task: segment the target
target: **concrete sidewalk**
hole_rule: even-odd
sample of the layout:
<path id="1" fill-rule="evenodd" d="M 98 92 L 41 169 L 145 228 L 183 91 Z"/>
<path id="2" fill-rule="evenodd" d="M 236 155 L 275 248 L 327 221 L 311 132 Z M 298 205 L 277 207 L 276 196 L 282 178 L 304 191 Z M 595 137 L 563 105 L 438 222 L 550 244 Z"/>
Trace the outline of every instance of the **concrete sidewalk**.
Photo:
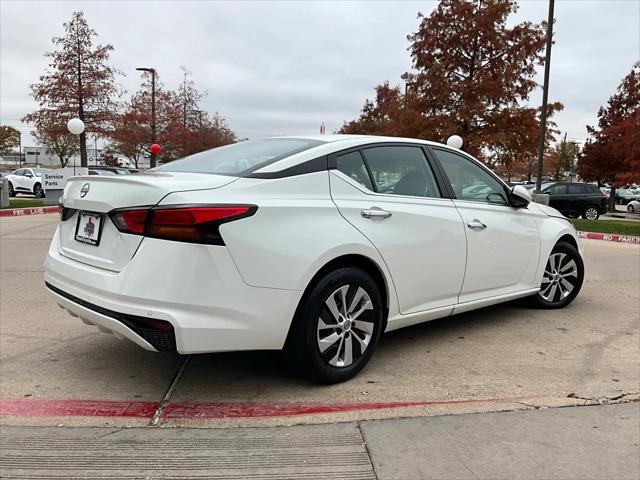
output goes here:
<path id="1" fill-rule="evenodd" d="M 286 427 L 234 429 L 197 429 L 61 427 L 0 427 L 0 477 L 5 478 L 174 478 L 355 479 L 500 479 L 504 478 L 585 479 L 589 478 L 636 479 L 640 477 L 640 403 L 511 412 L 443 416 Z"/>

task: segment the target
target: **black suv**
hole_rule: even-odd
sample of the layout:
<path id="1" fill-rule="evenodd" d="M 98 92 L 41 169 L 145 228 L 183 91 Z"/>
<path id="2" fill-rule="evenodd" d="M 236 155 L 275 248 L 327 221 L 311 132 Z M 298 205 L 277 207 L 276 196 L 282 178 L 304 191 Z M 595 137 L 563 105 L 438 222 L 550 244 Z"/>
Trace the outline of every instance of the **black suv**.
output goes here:
<path id="1" fill-rule="evenodd" d="M 579 183 L 555 183 L 543 189 L 542 192 L 550 195 L 549 200 L 549 205 L 558 210 L 566 216 L 575 218 L 581 215 L 583 218 L 593 220 L 598 219 L 599 215 L 606 212 L 607 208 L 608 198 L 596 185 Z"/>

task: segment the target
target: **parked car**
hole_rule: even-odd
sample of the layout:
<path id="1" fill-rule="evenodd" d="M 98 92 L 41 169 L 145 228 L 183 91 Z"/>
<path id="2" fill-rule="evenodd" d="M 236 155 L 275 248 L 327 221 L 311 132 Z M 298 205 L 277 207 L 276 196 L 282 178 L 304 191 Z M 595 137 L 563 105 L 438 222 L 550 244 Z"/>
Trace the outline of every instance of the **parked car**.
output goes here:
<path id="1" fill-rule="evenodd" d="M 45 191 L 43 187 L 42 175 L 50 170 L 38 168 L 21 168 L 12 172 L 8 175 L 9 195 L 13 197 L 18 193 L 23 193 L 35 195 L 37 198 L 41 198 L 45 197 Z"/>
<path id="2" fill-rule="evenodd" d="M 636 213 L 640 214 L 640 201 L 636 200 L 631 200 L 627 205 L 627 210 L 631 213 Z"/>
<path id="3" fill-rule="evenodd" d="M 617 204 L 624 205 L 628 204 L 631 200 L 640 200 L 640 195 L 637 195 L 632 189 L 618 188 L 615 191 L 615 200 Z"/>
<path id="4" fill-rule="evenodd" d="M 119 175 L 111 170 L 103 169 L 97 169 L 89 166 L 88 173 L 90 175 L 113 176 Z"/>
<path id="5" fill-rule="evenodd" d="M 569 217 L 575 218 L 581 216 L 586 219 L 595 220 L 599 218 L 599 216 L 607 211 L 607 206 L 608 196 L 601 191 L 596 185 L 580 183 L 567 183 L 562 182 L 554 183 L 542 189 L 543 193 L 549 194 L 549 205 Z"/>
<path id="6" fill-rule="evenodd" d="M 61 202 L 61 219 L 45 261 L 45 285 L 59 305 L 89 323 L 127 338 L 147 350 L 192 353 L 285 348 L 292 366 L 303 368 L 310 377 L 326 384 L 354 377 L 370 360 L 383 332 L 522 297 L 541 308 L 561 308 L 573 301 L 583 284 L 584 268 L 576 229 L 557 209 L 531 202 L 531 194 L 520 185 L 511 189 L 490 170 L 464 152 L 429 141 L 369 136 L 326 135 L 264 139 L 237 143 L 196 154 L 135 175 L 73 177 L 68 181 Z"/>
<path id="7" fill-rule="evenodd" d="M 131 173 L 128 168 L 122 167 L 105 166 L 99 165 L 95 165 L 97 166 L 89 166 L 90 171 L 91 170 L 98 171 L 107 171 L 120 175 L 127 175 Z"/>

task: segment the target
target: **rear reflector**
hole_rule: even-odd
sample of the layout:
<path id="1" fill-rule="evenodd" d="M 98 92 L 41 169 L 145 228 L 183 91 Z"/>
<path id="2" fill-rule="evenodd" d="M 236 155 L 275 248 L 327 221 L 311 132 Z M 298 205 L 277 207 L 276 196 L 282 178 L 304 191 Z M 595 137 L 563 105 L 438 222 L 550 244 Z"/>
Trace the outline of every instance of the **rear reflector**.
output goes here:
<path id="1" fill-rule="evenodd" d="M 219 233 L 219 225 L 225 223 L 253 215 L 258 207 L 254 205 L 178 205 L 166 207 L 122 209 L 111 212 L 110 216 L 114 224 L 121 232 L 177 241 L 221 245 L 225 245 Z"/>

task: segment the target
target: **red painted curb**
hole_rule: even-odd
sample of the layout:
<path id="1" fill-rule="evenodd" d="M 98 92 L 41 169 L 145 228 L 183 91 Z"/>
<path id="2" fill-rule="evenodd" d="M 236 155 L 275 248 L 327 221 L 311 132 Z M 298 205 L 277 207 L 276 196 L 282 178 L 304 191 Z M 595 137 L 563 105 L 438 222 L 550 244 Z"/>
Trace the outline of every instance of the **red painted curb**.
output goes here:
<path id="1" fill-rule="evenodd" d="M 461 404 L 473 404 L 511 402 L 523 400 L 519 398 L 498 398 L 494 399 L 482 399 L 410 402 L 361 402 L 328 404 L 330 403 L 283 403 L 231 402 L 169 404 L 164 410 L 162 418 L 171 419 L 195 419 L 242 418 L 291 416 L 369 410 L 389 409 L 422 406 L 443 406 Z M 156 402 L 144 402 L 73 400 L 58 400 L 18 398 L 0 399 L 0 415 L 7 415 L 23 417 L 47 417 L 70 416 L 93 417 L 129 417 L 152 418 L 160 404 Z"/>
<path id="2" fill-rule="evenodd" d="M 16 399 L 0 399 L 0 415 L 7 415 L 29 417 L 81 416 L 86 417 L 102 416 L 107 417 L 141 417 L 152 418 L 159 406 L 158 402 L 145 402 L 137 401 L 133 402 L 111 401 L 71 400 L 57 400 L 18 398 Z"/>
<path id="3" fill-rule="evenodd" d="M 24 216 L 40 214 L 52 214 L 60 212 L 57 206 L 48 206 L 46 207 L 20 208 L 18 209 L 0 209 L 0 217 L 7 217 Z"/>
<path id="4" fill-rule="evenodd" d="M 577 231 L 579 238 L 609 241 L 623 243 L 640 244 L 640 236 L 621 235 L 613 234 L 608 234 L 591 232 Z"/>
<path id="5" fill-rule="evenodd" d="M 390 402 L 363 402 L 327 404 L 317 403 L 269 403 L 247 402 L 224 402 L 180 404 L 170 404 L 165 408 L 162 418 L 167 419 L 204 419 L 227 418 L 243 418 L 293 416 L 328 413 L 337 413 L 355 411 L 390 409 L 423 406 L 487 403 L 510 402 L 522 399 L 505 398 L 503 399 L 491 399 L 436 401 Z"/>

